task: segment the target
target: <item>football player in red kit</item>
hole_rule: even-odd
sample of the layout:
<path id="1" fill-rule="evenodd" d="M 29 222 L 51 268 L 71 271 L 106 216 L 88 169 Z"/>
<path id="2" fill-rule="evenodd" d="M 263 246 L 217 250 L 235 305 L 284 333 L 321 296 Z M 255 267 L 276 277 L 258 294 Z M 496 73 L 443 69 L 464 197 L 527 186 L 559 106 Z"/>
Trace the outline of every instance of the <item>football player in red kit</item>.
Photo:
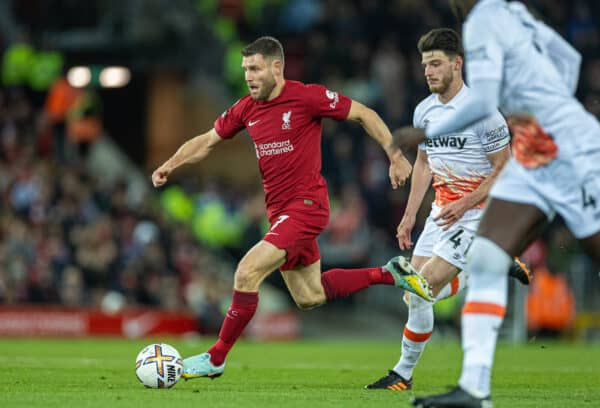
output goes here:
<path id="1" fill-rule="evenodd" d="M 322 119 L 349 120 L 359 122 L 366 132 L 381 145 L 390 160 L 389 176 L 394 189 L 404 184 L 411 172 L 411 166 L 398 148 L 392 147 L 392 137 L 388 128 L 376 112 L 345 96 L 320 85 L 308 84 L 284 79 L 284 54 L 282 44 L 274 37 L 262 37 L 242 49 L 242 66 L 250 93 L 239 100 L 216 120 L 212 129 L 185 142 L 177 152 L 153 173 L 152 180 L 155 187 L 163 185 L 172 171 L 183 164 L 199 161 L 206 157 L 217 144 L 232 137 L 245 128 L 253 140 L 264 187 L 267 214 L 270 224 L 269 232 L 240 260 L 235 273 L 232 303 L 223 322 L 217 342 L 205 353 L 188 358 L 184 362 L 184 378 L 217 377 L 223 373 L 226 356 L 256 311 L 259 285 L 274 270 L 279 269 L 296 304 L 303 309 L 313 308 L 334 299 L 348 295 L 375 284 L 395 285 L 425 297 L 432 297 L 427 282 L 418 274 L 404 272 L 395 257 L 383 267 L 356 269 L 332 269 L 321 274 L 320 255 L 317 238 L 328 224 L 329 206 L 327 186 L 321 174 L 321 141 Z"/>

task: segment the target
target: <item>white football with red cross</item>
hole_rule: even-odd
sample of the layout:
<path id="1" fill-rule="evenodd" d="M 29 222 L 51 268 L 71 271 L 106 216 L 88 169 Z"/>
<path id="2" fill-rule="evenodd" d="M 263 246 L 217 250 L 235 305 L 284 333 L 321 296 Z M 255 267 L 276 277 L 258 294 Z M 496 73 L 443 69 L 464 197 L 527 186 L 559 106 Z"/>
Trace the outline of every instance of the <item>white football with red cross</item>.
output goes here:
<path id="1" fill-rule="evenodd" d="M 183 364 L 182 359 L 178 351 L 173 347 L 167 344 L 161 343 L 159 344 L 151 344 L 145 347 L 138 355 L 136 359 L 136 376 L 143 385 L 149 388 L 170 388 L 174 386 L 180 378 L 183 370 Z"/>

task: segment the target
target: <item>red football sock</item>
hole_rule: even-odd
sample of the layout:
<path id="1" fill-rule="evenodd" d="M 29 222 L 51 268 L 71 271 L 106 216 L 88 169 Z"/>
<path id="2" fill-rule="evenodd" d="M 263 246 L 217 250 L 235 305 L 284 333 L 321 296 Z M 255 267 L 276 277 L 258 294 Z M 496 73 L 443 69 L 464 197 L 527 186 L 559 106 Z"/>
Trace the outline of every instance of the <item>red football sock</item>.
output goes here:
<path id="1" fill-rule="evenodd" d="M 219 333 L 219 338 L 215 344 L 207 351 L 211 356 L 211 362 L 215 365 L 221 365 L 224 361 L 228 353 L 242 333 L 244 329 L 253 316 L 258 306 L 258 292 L 242 292 L 234 290 L 231 305 L 227 313 Z"/>
<path id="2" fill-rule="evenodd" d="M 384 271 L 382 267 L 377 267 L 373 268 L 353 269 L 332 269 L 323 273 L 321 277 L 321 281 L 328 301 L 347 296 L 366 288 L 373 284 L 381 284 L 394 285 L 394 280 L 390 273 Z"/>

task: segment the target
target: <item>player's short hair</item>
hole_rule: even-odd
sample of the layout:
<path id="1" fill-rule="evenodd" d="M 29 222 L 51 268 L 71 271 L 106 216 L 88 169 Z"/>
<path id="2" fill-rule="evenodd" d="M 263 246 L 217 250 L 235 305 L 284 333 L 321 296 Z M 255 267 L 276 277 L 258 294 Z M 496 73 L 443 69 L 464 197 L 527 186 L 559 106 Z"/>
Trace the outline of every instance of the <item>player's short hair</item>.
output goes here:
<path id="1" fill-rule="evenodd" d="M 241 54 L 245 57 L 257 54 L 263 55 L 263 57 L 273 59 L 280 59 L 284 64 L 284 52 L 283 47 L 279 40 L 273 37 L 269 36 L 264 36 L 257 39 L 242 49 Z"/>
<path id="2" fill-rule="evenodd" d="M 449 28 L 438 28 L 430 31 L 421 37 L 418 42 L 417 47 L 420 53 L 431 51 L 440 50 L 450 57 L 453 57 L 457 55 L 464 57 L 464 53 L 460 36 L 456 31 Z"/>

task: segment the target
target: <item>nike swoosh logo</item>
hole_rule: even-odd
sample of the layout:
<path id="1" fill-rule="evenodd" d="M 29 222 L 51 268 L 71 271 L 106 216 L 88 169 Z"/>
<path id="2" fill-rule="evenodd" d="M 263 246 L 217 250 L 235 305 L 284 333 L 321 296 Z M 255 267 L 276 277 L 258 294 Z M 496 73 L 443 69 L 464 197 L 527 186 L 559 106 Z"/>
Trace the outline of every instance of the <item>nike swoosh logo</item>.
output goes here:
<path id="1" fill-rule="evenodd" d="M 248 122 L 248 126 L 250 127 L 258 123 L 259 122 L 261 121 L 259 120 L 255 120 L 257 121 L 250 121 Z"/>
<path id="2" fill-rule="evenodd" d="M 270 232 L 269 232 L 264 235 L 280 235 L 278 233 Z"/>

